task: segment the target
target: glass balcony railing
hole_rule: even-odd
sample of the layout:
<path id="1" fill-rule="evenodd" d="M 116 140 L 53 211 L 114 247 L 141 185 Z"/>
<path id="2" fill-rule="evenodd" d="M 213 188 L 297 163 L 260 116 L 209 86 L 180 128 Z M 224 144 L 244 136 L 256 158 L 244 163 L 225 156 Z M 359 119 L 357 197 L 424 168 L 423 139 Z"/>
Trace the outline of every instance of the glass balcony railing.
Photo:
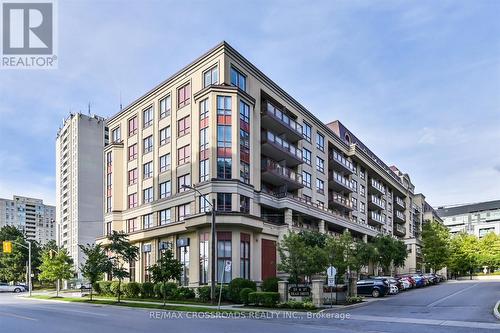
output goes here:
<path id="1" fill-rule="evenodd" d="M 396 204 L 403 208 L 405 208 L 405 203 L 403 199 L 399 197 L 396 197 Z"/>
<path id="2" fill-rule="evenodd" d="M 263 131 L 262 136 L 265 139 L 269 142 L 278 146 L 281 150 L 285 151 L 300 160 L 302 160 L 302 151 L 298 148 L 285 140 L 277 136 L 273 133 L 269 131 Z"/>
<path id="3" fill-rule="evenodd" d="M 330 179 L 338 183 L 339 183 L 345 187 L 351 189 L 349 190 L 354 190 L 354 183 L 350 180 L 339 173 L 338 173 L 335 171 L 331 171 L 330 174 Z"/>
<path id="4" fill-rule="evenodd" d="M 405 216 L 404 213 L 400 212 L 401 211 L 396 211 L 396 214 L 395 214 L 397 218 L 399 218 L 401 220 L 405 220 Z"/>
<path id="5" fill-rule="evenodd" d="M 298 183 L 302 184 L 302 175 L 286 167 L 280 165 L 276 162 L 269 159 L 263 159 L 262 162 L 262 171 L 268 171 L 278 175 L 289 179 Z"/>
<path id="6" fill-rule="evenodd" d="M 382 193 L 385 194 L 385 188 L 383 184 L 379 182 L 374 179 L 371 179 L 371 183 L 370 183 L 372 187 L 376 189 Z"/>
<path id="7" fill-rule="evenodd" d="M 397 224 L 395 226 L 396 231 L 400 233 L 401 234 L 406 234 L 406 229 L 403 225 Z"/>
<path id="8" fill-rule="evenodd" d="M 374 211 L 370 211 L 369 217 L 373 220 L 380 223 L 385 223 L 385 216 Z"/>
<path id="9" fill-rule="evenodd" d="M 352 172 L 355 172 L 353 163 L 343 156 L 337 152 L 335 151 L 334 151 L 330 154 L 330 158 L 342 165 L 346 168 Z"/>
<path id="10" fill-rule="evenodd" d="M 301 135 L 302 135 L 302 126 L 279 109 L 269 102 L 267 102 L 267 113 L 288 127 Z"/>
<path id="11" fill-rule="evenodd" d="M 336 193 L 331 194 L 329 197 L 330 202 L 335 202 L 340 204 L 346 207 L 351 208 L 352 208 L 352 202 L 347 198 L 343 196 Z"/>
<path id="12" fill-rule="evenodd" d="M 371 202 L 380 207 L 383 209 L 387 208 L 386 207 L 385 202 L 381 199 L 374 195 L 371 195 L 370 198 Z"/>

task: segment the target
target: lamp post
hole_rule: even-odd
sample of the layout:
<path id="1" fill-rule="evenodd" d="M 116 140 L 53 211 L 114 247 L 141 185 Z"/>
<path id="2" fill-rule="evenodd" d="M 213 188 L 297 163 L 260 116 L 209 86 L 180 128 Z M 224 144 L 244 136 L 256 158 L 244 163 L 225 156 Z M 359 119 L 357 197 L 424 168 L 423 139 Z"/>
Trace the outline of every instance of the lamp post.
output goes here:
<path id="1" fill-rule="evenodd" d="M 211 209 L 211 303 L 215 305 L 216 291 L 216 254 L 217 256 L 216 249 L 216 217 L 215 202 L 215 198 L 212 199 L 212 203 L 207 199 L 205 197 L 199 190 L 192 186 L 188 185 L 182 185 L 182 188 L 194 190 L 196 192 L 210 205 Z"/>

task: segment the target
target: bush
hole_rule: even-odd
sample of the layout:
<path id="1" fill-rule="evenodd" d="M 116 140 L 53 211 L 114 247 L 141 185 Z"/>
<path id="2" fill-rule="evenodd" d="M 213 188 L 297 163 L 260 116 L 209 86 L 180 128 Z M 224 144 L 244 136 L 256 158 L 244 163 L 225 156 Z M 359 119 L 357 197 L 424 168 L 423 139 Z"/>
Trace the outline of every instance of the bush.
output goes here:
<path id="1" fill-rule="evenodd" d="M 352 297 L 347 297 L 346 299 L 346 303 L 348 304 L 352 304 L 359 303 L 363 301 L 363 297 L 359 296 L 350 296 Z"/>
<path id="2" fill-rule="evenodd" d="M 110 291 L 111 295 L 117 297 L 118 295 L 120 285 L 118 281 L 112 281 L 110 285 Z"/>
<path id="3" fill-rule="evenodd" d="M 250 304 L 260 305 L 268 307 L 275 307 L 277 304 L 279 300 L 279 293 L 277 292 L 253 292 L 248 294 L 248 300 Z"/>
<path id="4" fill-rule="evenodd" d="M 241 278 L 234 278 L 229 284 L 229 296 L 231 301 L 235 303 L 242 303 L 242 300 L 240 300 L 240 291 L 245 288 L 249 288 L 253 290 L 254 291 L 256 291 L 256 283 L 253 281 L 248 280 Z"/>
<path id="5" fill-rule="evenodd" d="M 229 295 L 229 290 L 228 286 L 223 286 L 222 288 L 221 301 L 228 301 L 230 300 Z M 220 285 L 217 285 L 216 288 L 216 300 L 220 299 L 219 298 L 219 294 L 221 290 L 220 287 Z"/>
<path id="6" fill-rule="evenodd" d="M 243 288 L 240 292 L 239 298 L 241 302 L 245 304 L 246 305 L 250 304 L 249 303 L 248 295 L 253 292 L 256 291 L 250 288 Z"/>
<path id="7" fill-rule="evenodd" d="M 93 292 L 97 294 L 102 294 L 102 291 L 99 284 L 99 281 L 95 283 L 92 286 Z"/>
<path id="8" fill-rule="evenodd" d="M 177 300 L 181 300 L 194 299 L 195 297 L 195 291 L 187 287 L 180 287 L 175 290 L 173 298 Z"/>
<path id="9" fill-rule="evenodd" d="M 307 310 L 315 310 L 316 308 L 316 306 L 311 302 L 304 302 L 303 304 L 303 308 Z"/>
<path id="10" fill-rule="evenodd" d="M 161 287 L 162 287 L 162 283 L 155 283 L 153 289 L 155 297 L 160 298 L 162 298 L 163 297 Z"/>
<path id="11" fill-rule="evenodd" d="M 141 291 L 141 287 L 139 283 L 135 282 L 130 282 L 123 285 L 123 290 L 126 297 L 131 298 L 138 298 Z"/>
<path id="12" fill-rule="evenodd" d="M 165 285 L 161 284 L 160 290 L 161 292 L 161 297 L 165 296 L 167 299 L 171 299 L 174 298 L 176 291 L 178 288 L 178 287 L 177 283 L 173 282 L 167 282 Z"/>
<path id="13" fill-rule="evenodd" d="M 203 286 L 198 288 L 198 296 L 199 300 L 203 302 L 207 302 L 210 300 L 211 294 L 211 287 L 209 286 Z"/>
<path id="14" fill-rule="evenodd" d="M 154 296 L 154 284 L 150 282 L 143 282 L 141 286 L 141 297 L 144 298 L 153 298 Z"/>
<path id="15" fill-rule="evenodd" d="M 279 278 L 275 277 L 271 277 L 264 280 L 261 287 L 263 292 L 278 292 L 278 283 L 280 280 Z"/>
<path id="16" fill-rule="evenodd" d="M 112 295 L 110 287 L 111 287 L 111 282 L 109 281 L 101 281 L 97 283 L 99 284 L 98 289 L 100 289 L 100 294 L 108 296 Z"/>

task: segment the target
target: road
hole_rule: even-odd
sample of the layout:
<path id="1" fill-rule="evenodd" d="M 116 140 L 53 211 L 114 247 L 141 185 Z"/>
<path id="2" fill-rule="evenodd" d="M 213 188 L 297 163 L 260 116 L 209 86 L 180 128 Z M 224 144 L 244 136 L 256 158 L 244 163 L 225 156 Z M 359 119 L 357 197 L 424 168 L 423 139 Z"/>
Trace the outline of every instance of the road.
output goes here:
<path id="1" fill-rule="evenodd" d="M 387 332 L 404 333 L 441 332 L 489 332 L 500 331 L 500 323 L 492 314 L 492 308 L 496 301 L 500 299 L 500 282 L 453 282 L 411 291 L 377 300 L 361 307 L 345 310 L 326 310 L 312 318 L 306 314 L 292 318 L 284 318 L 283 315 L 264 318 L 220 318 L 216 319 L 187 317 L 186 313 L 178 313 L 144 310 L 130 308 L 23 299 L 11 294 L 0 294 L 0 331 L 19 333 L 60 333 L 86 333 L 109 332 L 115 333 L 142 332 L 175 332 L 180 333 L 199 332 L 274 332 L 278 333 L 311 332 L 333 332 L 346 333 L 367 332 L 378 333 Z M 349 319 L 342 320 L 337 317 L 348 315 Z"/>

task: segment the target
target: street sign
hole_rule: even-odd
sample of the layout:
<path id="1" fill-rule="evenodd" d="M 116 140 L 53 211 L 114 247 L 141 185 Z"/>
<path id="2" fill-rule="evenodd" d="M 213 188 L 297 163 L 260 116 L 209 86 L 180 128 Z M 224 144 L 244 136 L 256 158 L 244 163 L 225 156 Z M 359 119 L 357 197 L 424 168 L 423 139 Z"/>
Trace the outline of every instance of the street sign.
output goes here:
<path id="1" fill-rule="evenodd" d="M 225 263 L 225 269 L 224 267 L 225 272 L 231 272 L 231 268 L 232 262 L 229 260 L 228 259 Z"/>
<path id="2" fill-rule="evenodd" d="M 328 286 L 331 287 L 335 286 L 335 278 L 334 276 L 332 277 L 328 277 Z"/>
<path id="3" fill-rule="evenodd" d="M 328 277 L 334 277 L 336 275 L 337 271 L 335 267 L 333 266 L 329 266 L 327 269 L 327 273 Z"/>

